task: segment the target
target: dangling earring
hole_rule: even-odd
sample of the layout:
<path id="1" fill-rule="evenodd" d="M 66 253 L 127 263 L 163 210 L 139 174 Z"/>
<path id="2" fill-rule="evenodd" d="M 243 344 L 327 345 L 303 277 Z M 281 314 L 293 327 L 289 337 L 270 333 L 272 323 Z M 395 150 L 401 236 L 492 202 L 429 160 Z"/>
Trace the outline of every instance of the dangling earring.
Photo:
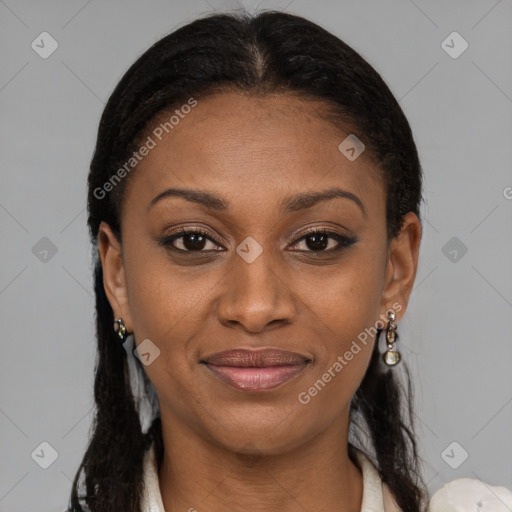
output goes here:
<path id="1" fill-rule="evenodd" d="M 386 332 L 386 337 L 387 349 L 383 356 L 384 361 L 386 365 L 390 366 L 394 366 L 400 362 L 401 357 L 400 352 L 396 351 L 394 345 L 396 341 L 397 333 L 397 326 L 394 321 L 396 317 L 394 311 L 388 311 L 387 314 L 389 321 L 388 326 Z"/>
<path id="2" fill-rule="evenodd" d="M 121 345 L 124 343 L 127 338 L 128 335 L 126 327 L 122 318 L 119 318 L 114 320 L 114 330 L 117 334 L 120 340 Z"/>

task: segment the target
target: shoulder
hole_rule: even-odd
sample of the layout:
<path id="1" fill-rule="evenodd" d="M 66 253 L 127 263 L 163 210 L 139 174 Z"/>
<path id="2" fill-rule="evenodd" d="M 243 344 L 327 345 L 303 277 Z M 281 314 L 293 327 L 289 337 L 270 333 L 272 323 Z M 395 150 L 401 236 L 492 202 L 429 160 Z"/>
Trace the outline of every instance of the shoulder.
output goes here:
<path id="1" fill-rule="evenodd" d="M 481 512 L 509 512 L 512 508 L 512 491 L 504 487 L 492 486 L 480 480 L 471 478 L 458 478 L 447 483 L 433 494 L 429 502 L 427 512 L 464 512 L 468 511 Z"/>

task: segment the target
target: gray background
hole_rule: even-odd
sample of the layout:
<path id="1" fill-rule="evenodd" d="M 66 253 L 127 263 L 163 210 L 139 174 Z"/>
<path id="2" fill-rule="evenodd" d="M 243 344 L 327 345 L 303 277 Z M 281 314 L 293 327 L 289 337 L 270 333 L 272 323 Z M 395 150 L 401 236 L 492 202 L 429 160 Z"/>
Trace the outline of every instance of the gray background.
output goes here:
<path id="1" fill-rule="evenodd" d="M 510 0 L 460 1 L 316 1 L 260 1 L 259 8 L 278 8 L 307 17 L 335 33 L 358 51 L 381 73 L 400 103 L 413 128 L 425 174 L 424 232 L 417 280 L 405 319 L 399 324 L 400 350 L 412 369 L 415 382 L 419 435 L 425 478 L 432 492 L 451 479 L 467 476 L 512 488 L 512 340 L 512 253 L 512 143 L 512 4 Z M 86 179 L 100 114 L 116 83 L 135 58 L 160 37 L 208 11 L 236 7 L 235 0 L 229 1 L 44 1 L 0 0 L 0 170 L 0 223 L 1 231 L 0 302 L 2 339 L 0 365 L 0 512 L 61 511 L 66 506 L 72 478 L 86 446 L 93 408 L 94 311 L 89 240 L 86 227 Z M 30 455 L 46 440 L 59 454 L 49 469 L 42 469 Z M 53 54 L 44 60 L 30 46 L 46 30 L 60 45 Z M 455 59 L 441 47 L 444 40 L 456 30 L 470 46 Z M 461 48 L 460 41 L 448 42 L 454 52 Z M 244 2 L 250 11 L 258 2 Z"/>

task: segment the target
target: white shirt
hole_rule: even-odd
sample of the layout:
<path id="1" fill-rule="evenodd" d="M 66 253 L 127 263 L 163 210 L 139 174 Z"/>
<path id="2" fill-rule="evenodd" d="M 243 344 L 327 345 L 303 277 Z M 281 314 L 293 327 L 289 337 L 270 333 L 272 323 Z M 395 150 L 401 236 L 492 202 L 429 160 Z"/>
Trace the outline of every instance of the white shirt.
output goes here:
<path id="1" fill-rule="evenodd" d="M 493 487 L 479 480 L 470 478 L 459 478 L 446 484 L 433 495 L 429 503 L 427 512 L 510 512 L 512 508 L 512 491 L 504 487 Z M 396 503 L 388 486 L 382 482 L 376 468 L 364 452 L 356 449 L 356 454 L 363 476 L 363 492 L 361 512 L 402 512 Z M 144 456 L 144 479 L 145 485 L 141 505 L 142 512 L 165 512 L 159 486 L 158 470 L 153 443 Z"/>

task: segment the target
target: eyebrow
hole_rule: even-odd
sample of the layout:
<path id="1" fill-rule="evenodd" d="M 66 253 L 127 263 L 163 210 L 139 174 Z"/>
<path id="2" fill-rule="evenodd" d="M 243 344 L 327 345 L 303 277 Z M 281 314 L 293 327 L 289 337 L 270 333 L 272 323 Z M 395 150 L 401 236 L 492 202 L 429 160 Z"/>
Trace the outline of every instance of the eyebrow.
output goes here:
<path id="1" fill-rule="evenodd" d="M 367 217 L 367 212 L 361 200 L 354 194 L 338 187 L 328 189 L 314 192 L 302 193 L 286 197 L 280 204 L 280 211 L 284 213 L 291 213 L 310 208 L 321 201 L 336 198 L 344 198 L 353 201 L 361 210 L 365 217 Z M 208 208 L 220 211 L 228 211 L 230 208 L 230 202 L 215 193 L 187 188 L 168 188 L 157 195 L 150 203 L 147 208 L 147 212 L 158 202 L 165 198 L 174 197 L 178 197 L 197 204 L 200 204 Z"/>

